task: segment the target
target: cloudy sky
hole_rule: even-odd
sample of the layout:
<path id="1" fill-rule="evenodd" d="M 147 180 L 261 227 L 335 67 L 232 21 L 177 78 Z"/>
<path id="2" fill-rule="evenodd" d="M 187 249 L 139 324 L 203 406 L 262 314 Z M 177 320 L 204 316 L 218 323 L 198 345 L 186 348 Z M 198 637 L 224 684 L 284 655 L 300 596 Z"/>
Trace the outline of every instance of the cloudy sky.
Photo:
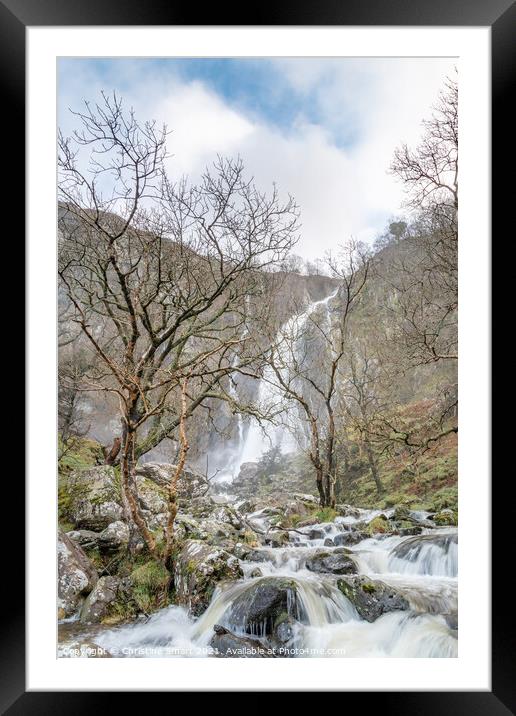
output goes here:
<path id="1" fill-rule="evenodd" d="M 127 107 L 133 106 L 139 119 L 155 119 L 173 131 L 169 139 L 169 171 L 174 177 L 187 173 L 194 181 L 217 154 L 242 157 L 247 170 L 263 190 L 276 183 L 280 191 L 292 193 L 301 208 L 301 238 L 295 252 L 313 260 L 351 236 L 371 242 L 383 229 L 388 219 L 401 213 L 402 186 L 386 172 L 395 148 L 401 142 L 416 144 L 421 133 L 421 122 L 429 113 L 446 75 L 451 73 L 455 61 L 438 58 L 218 59 L 60 59 L 58 63 L 59 124 L 67 135 L 77 126 L 68 108 L 79 110 L 83 100 L 98 101 L 101 90 L 118 92 Z"/>

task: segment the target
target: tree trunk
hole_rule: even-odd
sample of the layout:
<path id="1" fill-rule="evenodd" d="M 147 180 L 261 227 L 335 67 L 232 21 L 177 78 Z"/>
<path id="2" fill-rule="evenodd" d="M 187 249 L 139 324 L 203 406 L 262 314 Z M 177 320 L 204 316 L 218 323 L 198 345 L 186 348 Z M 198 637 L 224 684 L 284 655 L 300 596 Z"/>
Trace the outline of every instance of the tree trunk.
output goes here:
<path id="1" fill-rule="evenodd" d="M 129 511 L 131 519 L 137 527 L 147 546 L 151 554 L 155 553 L 156 543 L 144 520 L 139 508 L 135 492 L 133 471 L 134 467 L 134 450 L 136 442 L 136 435 L 134 431 L 127 427 L 124 432 L 123 449 L 121 463 L 122 498 L 124 503 L 124 508 Z"/>
<path id="2" fill-rule="evenodd" d="M 335 473 L 335 456 L 334 452 L 335 446 L 335 421 L 330 398 L 326 403 L 328 418 L 328 433 L 326 449 L 326 462 L 327 466 L 326 473 L 326 506 L 334 508 L 336 503 L 335 490 L 335 484 L 336 480 Z"/>
<path id="3" fill-rule="evenodd" d="M 177 488 L 179 479 L 183 471 L 189 446 L 186 434 L 185 427 L 187 400 L 186 402 L 187 379 L 185 379 L 182 386 L 181 405 L 181 415 L 179 427 L 180 446 L 178 460 L 175 472 L 171 478 L 169 486 L 168 515 L 167 524 L 165 534 L 165 548 L 163 558 L 163 563 L 167 567 L 171 556 L 174 537 L 174 524 L 178 509 L 177 500 Z"/>
<path id="4" fill-rule="evenodd" d="M 383 485 L 380 478 L 377 467 L 376 461 L 373 454 L 370 444 L 367 441 L 365 447 L 367 456 L 373 479 L 375 483 L 377 490 L 378 495 L 381 495 L 384 491 Z"/>
<path id="5" fill-rule="evenodd" d="M 106 465 L 113 465 L 120 451 L 121 447 L 121 437 L 115 437 L 112 446 L 108 451 L 108 447 L 103 447 L 103 451 Z"/>
<path id="6" fill-rule="evenodd" d="M 316 467 L 316 480 L 317 488 L 319 493 L 320 503 L 321 507 L 327 507 L 326 501 L 327 502 L 325 487 L 324 488 L 323 471 L 322 466 L 318 465 Z"/>

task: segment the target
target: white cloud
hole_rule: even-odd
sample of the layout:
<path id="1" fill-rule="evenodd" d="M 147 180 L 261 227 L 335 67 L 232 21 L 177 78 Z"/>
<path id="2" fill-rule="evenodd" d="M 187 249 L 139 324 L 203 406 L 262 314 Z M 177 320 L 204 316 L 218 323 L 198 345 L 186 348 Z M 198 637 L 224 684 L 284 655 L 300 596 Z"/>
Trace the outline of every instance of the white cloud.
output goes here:
<path id="1" fill-rule="evenodd" d="M 278 60 L 273 63 L 295 91 L 315 102 L 315 111 L 321 122 L 309 122 L 304 115 L 290 129 L 281 129 L 255 117 L 251 119 L 241 110 L 230 106 L 207 86 L 197 81 L 187 83 L 168 73 L 143 74 L 140 66 L 131 68 L 130 60 L 124 67 L 123 80 L 118 72 L 119 89 L 128 105 L 133 105 L 139 117 L 165 122 L 173 132 L 170 138 L 170 171 L 175 175 L 188 172 L 194 179 L 218 154 L 242 157 L 246 167 L 264 190 L 275 182 L 280 190 L 295 197 L 302 210 L 302 236 L 296 252 L 313 259 L 352 235 L 368 241 L 382 230 L 387 219 L 401 210 L 402 188 L 387 171 L 394 149 L 402 141 L 416 143 L 421 132 L 421 120 L 428 114 L 446 75 L 453 66 L 453 61 L 428 59 Z M 83 69 L 73 82 L 64 81 L 60 105 L 77 106 L 83 96 L 95 97 L 102 87 L 98 77 Z M 349 145 L 336 144 L 335 138 L 349 135 L 354 139 Z M 73 124 L 61 112 L 61 121 L 68 132 Z M 106 79 L 105 90 L 113 90 Z"/>

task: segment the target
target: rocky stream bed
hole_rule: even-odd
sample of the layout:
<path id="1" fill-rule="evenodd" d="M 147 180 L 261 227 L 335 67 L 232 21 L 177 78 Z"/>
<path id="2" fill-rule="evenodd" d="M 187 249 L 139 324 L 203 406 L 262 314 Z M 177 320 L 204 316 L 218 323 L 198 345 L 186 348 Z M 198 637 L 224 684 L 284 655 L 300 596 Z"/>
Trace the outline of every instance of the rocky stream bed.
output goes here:
<path id="1" fill-rule="evenodd" d="M 177 518 L 178 549 L 168 590 L 167 606 L 147 614 L 143 609 L 129 619 L 117 618 L 116 605 L 134 597 L 137 570 L 128 575 L 99 573 L 86 553 L 87 549 L 115 555 L 126 545 L 129 531 L 119 512 L 113 469 L 99 466 L 81 475 L 81 490 L 68 492 L 68 513 L 75 521 L 74 529 L 59 535 L 59 657 L 200 657 L 270 658 L 315 657 L 453 657 L 457 656 L 457 541 L 456 514 L 447 509 L 438 514 L 412 511 L 403 506 L 380 511 L 339 504 L 330 519 L 321 521 L 314 496 L 301 494 L 278 494 L 272 499 L 240 499 L 227 495 L 189 494 Z M 164 497 L 157 474 L 165 468 L 151 466 L 140 479 L 145 508 L 158 526 L 163 521 Z"/>

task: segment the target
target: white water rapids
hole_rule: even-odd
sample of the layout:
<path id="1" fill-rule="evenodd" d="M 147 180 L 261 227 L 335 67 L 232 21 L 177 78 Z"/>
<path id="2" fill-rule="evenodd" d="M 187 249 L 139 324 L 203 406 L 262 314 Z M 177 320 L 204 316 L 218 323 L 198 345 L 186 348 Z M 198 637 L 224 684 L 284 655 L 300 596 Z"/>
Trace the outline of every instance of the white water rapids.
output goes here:
<path id="1" fill-rule="evenodd" d="M 257 582 L 272 576 L 295 580 L 298 600 L 303 613 L 295 635 L 296 657 L 457 657 L 457 630 L 449 626 L 447 616 L 457 614 L 457 528 L 426 529 L 420 537 L 367 538 L 348 548 L 359 573 L 394 587 L 409 601 L 410 610 L 386 612 L 371 623 L 360 617 L 352 603 L 337 589 L 335 575 L 310 572 L 306 567 L 306 561 L 322 548 L 326 539 L 347 532 L 351 518 L 337 518 L 337 522 L 314 525 L 300 530 L 304 534 L 292 533 L 293 543 L 281 548 L 263 547 L 256 551 L 260 561 L 241 561 L 245 579 L 218 587 L 208 608 L 196 621 L 183 607 L 170 606 L 154 614 L 146 621 L 113 628 L 98 627 L 89 637 L 115 657 L 209 657 L 214 653 L 210 645 L 215 624 L 221 624 L 237 635 L 244 635 L 240 626 L 231 622 L 231 606 L 236 598 Z M 250 519 L 265 527 L 268 518 L 256 512 Z M 361 510 L 359 519 L 369 521 L 377 512 Z M 338 548 L 326 545 L 323 550 L 330 552 Z M 262 576 L 250 576 L 257 567 Z M 264 636 L 259 628 L 253 636 Z M 292 616 L 299 616 L 292 606 Z"/>

